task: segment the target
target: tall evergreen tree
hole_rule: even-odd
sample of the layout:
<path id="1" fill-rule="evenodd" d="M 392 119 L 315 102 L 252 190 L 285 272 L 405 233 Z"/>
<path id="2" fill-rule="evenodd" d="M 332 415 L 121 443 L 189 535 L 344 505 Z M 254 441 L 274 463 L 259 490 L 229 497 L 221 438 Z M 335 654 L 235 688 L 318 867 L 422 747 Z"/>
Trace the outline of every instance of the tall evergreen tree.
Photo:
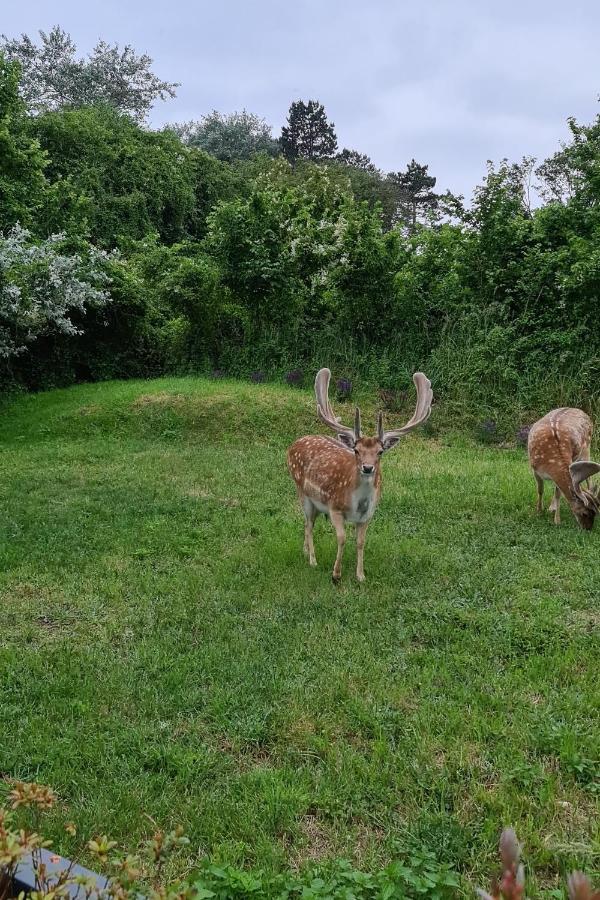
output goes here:
<path id="1" fill-rule="evenodd" d="M 335 159 L 342 164 L 352 168 L 372 173 L 376 173 L 377 169 L 368 156 L 357 151 L 346 148 L 342 148 L 344 149 L 336 155 Z"/>
<path id="2" fill-rule="evenodd" d="M 310 100 L 306 103 L 302 101 L 295 101 L 290 106 L 287 123 L 282 129 L 280 141 L 283 154 L 292 164 L 299 159 L 318 161 L 333 157 L 337 150 L 337 139 L 334 129 L 334 123 L 329 123 L 327 117 L 324 106 L 315 100 Z"/>
<path id="3" fill-rule="evenodd" d="M 428 165 L 422 165 L 412 159 L 404 172 L 391 173 L 387 176 L 396 189 L 398 201 L 397 217 L 406 221 L 414 228 L 417 222 L 418 214 L 436 211 L 440 197 L 432 190 L 436 184 L 436 178 L 428 174 Z"/>

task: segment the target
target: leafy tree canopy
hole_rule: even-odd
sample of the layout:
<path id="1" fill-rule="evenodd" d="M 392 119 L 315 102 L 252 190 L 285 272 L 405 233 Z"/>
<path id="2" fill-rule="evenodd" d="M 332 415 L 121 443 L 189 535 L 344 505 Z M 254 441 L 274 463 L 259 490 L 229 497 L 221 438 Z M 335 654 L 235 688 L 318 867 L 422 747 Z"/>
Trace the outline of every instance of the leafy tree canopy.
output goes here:
<path id="1" fill-rule="evenodd" d="M 98 42 L 87 58 L 78 57 L 76 45 L 68 33 L 55 25 L 48 34 L 40 30 L 40 43 L 36 44 L 28 35 L 22 34 L 20 38 L 9 39 L 5 34 L 0 37 L 0 49 L 9 61 L 18 61 L 22 71 L 20 92 L 29 110 L 35 113 L 56 110 L 66 106 L 79 106 L 101 103 L 109 104 L 140 122 L 145 120 L 155 100 L 175 96 L 176 84 L 161 80 L 151 71 L 152 59 L 146 54 L 138 55 L 130 45 L 120 49 L 118 44 L 110 45 L 102 40 Z"/>
<path id="2" fill-rule="evenodd" d="M 243 110 L 227 115 L 214 111 L 200 120 L 169 126 L 182 140 L 186 145 L 201 149 L 222 161 L 231 162 L 250 159 L 257 154 L 264 154 L 275 157 L 280 151 L 279 144 L 272 136 L 271 126 L 258 116 Z"/>

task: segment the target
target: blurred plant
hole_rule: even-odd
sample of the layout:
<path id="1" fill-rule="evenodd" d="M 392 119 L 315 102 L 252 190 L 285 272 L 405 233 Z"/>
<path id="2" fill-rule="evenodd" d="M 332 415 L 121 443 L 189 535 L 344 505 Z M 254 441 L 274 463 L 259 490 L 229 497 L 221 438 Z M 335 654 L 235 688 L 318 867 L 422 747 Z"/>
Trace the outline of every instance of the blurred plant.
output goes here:
<path id="1" fill-rule="evenodd" d="M 303 381 L 303 372 L 297 369 L 291 371 L 286 374 L 285 379 L 288 385 L 293 386 L 301 386 Z"/>
<path id="2" fill-rule="evenodd" d="M 479 440 L 485 443 L 495 443 L 498 439 L 498 432 L 497 423 L 492 420 L 487 420 L 479 423 L 476 427 L 476 435 Z"/>
<path id="3" fill-rule="evenodd" d="M 337 379 L 336 386 L 339 401 L 340 400 L 347 400 L 351 397 L 353 388 L 353 384 L 350 380 L 345 378 Z"/>
<path id="4" fill-rule="evenodd" d="M 220 379 L 225 378 L 225 373 L 223 370 L 219 369 L 214 369 L 211 373 L 211 377 L 214 379 Z"/>
<path id="5" fill-rule="evenodd" d="M 523 447 L 527 446 L 528 438 L 531 426 L 527 425 L 523 425 L 518 431 L 516 435 L 516 441 L 517 445 Z"/>
<path id="6" fill-rule="evenodd" d="M 407 397 L 407 392 L 385 389 L 380 389 L 378 393 L 380 402 L 384 409 L 393 412 L 401 412 L 404 408 Z"/>
<path id="7" fill-rule="evenodd" d="M 255 371 L 250 374 L 250 380 L 256 384 L 265 382 L 265 376 L 263 372 L 259 371 Z"/>

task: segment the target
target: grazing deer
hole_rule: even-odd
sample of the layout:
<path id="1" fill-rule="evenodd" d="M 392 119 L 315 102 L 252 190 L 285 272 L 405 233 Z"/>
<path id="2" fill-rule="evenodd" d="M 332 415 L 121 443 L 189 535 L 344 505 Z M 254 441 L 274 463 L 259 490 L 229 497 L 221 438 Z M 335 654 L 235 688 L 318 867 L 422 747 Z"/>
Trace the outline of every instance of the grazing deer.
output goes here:
<path id="1" fill-rule="evenodd" d="M 316 566 L 313 538 L 314 522 L 320 512 L 329 516 L 337 535 L 337 555 L 332 575 L 334 582 L 340 581 L 342 559 L 345 542 L 345 522 L 357 524 L 357 579 L 364 582 L 364 547 L 367 528 L 374 513 L 381 494 L 380 456 L 397 444 L 400 438 L 427 420 L 430 414 L 433 396 L 430 382 L 422 372 L 414 373 L 413 378 L 417 391 L 417 401 L 415 413 L 408 423 L 398 430 L 384 432 L 382 413 L 378 416 L 376 437 L 362 437 L 360 411 L 356 408 L 354 428 L 343 426 L 334 414 L 328 398 L 330 371 L 326 367 L 317 373 L 315 384 L 318 418 L 336 433 L 336 438 L 321 436 L 306 436 L 296 441 L 287 452 L 288 468 L 296 484 L 305 517 L 305 535 L 304 552 L 308 555 L 310 566 Z"/>
<path id="2" fill-rule="evenodd" d="M 580 526 L 588 531 L 593 527 L 595 516 L 600 510 L 600 500 L 597 487 L 590 489 L 589 478 L 600 471 L 600 464 L 590 461 L 590 449 L 593 427 L 591 420 L 582 410 L 571 408 L 560 408 L 550 412 L 531 427 L 528 438 L 528 456 L 537 484 L 537 511 L 542 512 L 543 504 L 544 480 L 550 480 L 555 484 L 554 495 L 549 510 L 554 512 L 554 523 L 560 525 L 560 503 L 561 493 L 565 497 Z M 587 480 L 587 489 L 581 486 Z"/>

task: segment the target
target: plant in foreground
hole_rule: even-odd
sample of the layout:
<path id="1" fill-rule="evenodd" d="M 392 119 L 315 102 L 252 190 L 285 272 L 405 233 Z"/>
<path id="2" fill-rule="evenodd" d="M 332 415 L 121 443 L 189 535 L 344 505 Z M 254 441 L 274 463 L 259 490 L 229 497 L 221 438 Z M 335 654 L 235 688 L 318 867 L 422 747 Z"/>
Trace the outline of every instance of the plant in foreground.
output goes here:
<path id="1" fill-rule="evenodd" d="M 504 829 L 500 841 L 499 850 L 502 866 L 502 872 L 499 880 L 494 878 L 490 892 L 478 889 L 477 893 L 482 900 L 525 900 L 525 878 L 524 865 L 520 862 L 521 848 L 513 829 Z M 576 871 L 569 876 L 567 883 L 569 900 L 600 900 L 600 891 L 594 891 L 586 874 Z"/>
<path id="2" fill-rule="evenodd" d="M 459 883 L 456 873 L 447 866 L 440 864 L 433 853 L 411 851 L 405 859 L 397 860 L 378 873 L 356 871 L 348 862 L 335 861 L 321 871 L 312 870 L 301 875 L 291 873 L 273 876 L 243 872 L 226 865 L 215 865 L 207 860 L 199 863 L 195 873 L 183 879 L 168 881 L 164 868 L 167 860 L 189 842 L 180 826 L 167 834 L 158 829 L 144 844 L 139 856 L 125 854 L 105 834 L 90 840 L 85 846 L 111 875 L 102 889 L 94 879 L 75 873 L 75 861 L 67 861 L 64 870 L 49 872 L 46 866 L 44 851 L 51 845 L 41 835 L 18 826 L 14 817 L 24 809 L 36 819 L 57 804 L 57 796 L 50 788 L 34 783 L 17 782 L 8 795 L 9 809 L 0 809 L 0 900 L 7 900 L 14 896 L 14 882 L 20 864 L 26 862 L 33 867 L 35 886 L 29 895 L 34 900 L 67 900 L 76 894 L 86 900 L 186 900 L 232 900 L 252 897 L 279 900 L 319 898 L 367 900 L 384 897 L 412 898 L 428 897 L 432 900 L 449 900 L 456 895 Z M 525 900 L 524 868 L 520 861 L 521 849 L 513 829 L 505 829 L 500 840 L 501 877 L 493 882 L 490 892 L 478 890 L 480 900 Z M 581 871 L 570 874 L 567 884 L 569 900 L 600 900 L 600 891 L 594 891 L 588 878 Z M 64 828 L 72 838 L 78 832 L 70 821 Z"/>

